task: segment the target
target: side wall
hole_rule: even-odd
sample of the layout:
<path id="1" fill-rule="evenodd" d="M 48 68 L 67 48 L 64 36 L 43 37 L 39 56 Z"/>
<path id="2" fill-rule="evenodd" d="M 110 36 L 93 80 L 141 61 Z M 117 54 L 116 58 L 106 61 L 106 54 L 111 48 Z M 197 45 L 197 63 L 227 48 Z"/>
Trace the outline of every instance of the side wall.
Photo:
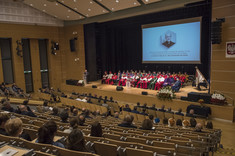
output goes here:
<path id="1" fill-rule="evenodd" d="M 212 21 L 215 21 L 217 17 L 218 18 L 225 18 L 226 22 L 222 24 L 222 43 L 220 44 L 216 44 L 212 46 L 212 52 L 211 73 L 211 92 L 215 91 L 216 90 L 220 91 L 229 96 L 235 99 L 235 58 L 226 58 L 225 56 L 226 46 L 226 42 L 231 41 L 235 41 L 235 10 L 234 12 L 235 1 L 233 0 L 213 0 L 212 3 Z"/>
<path id="2" fill-rule="evenodd" d="M 14 80 L 16 84 L 25 89 L 24 67 L 23 62 L 23 58 L 17 55 L 16 48 L 17 46 L 15 41 L 20 40 L 23 38 L 29 38 L 30 40 L 31 57 L 34 89 L 36 92 L 41 86 L 41 81 L 39 53 L 38 43 L 37 39 L 48 39 L 48 58 L 49 78 L 50 86 L 56 88 L 60 87 L 61 83 L 64 83 L 66 79 L 82 79 L 82 71 L 84 70 L 85 62 L 84 42 L 83 27 L 82 25 L 78 25 L 71 27 L 62 27 L 42 26 L 30 25 L 10 24 L 6 24 L 0 23 L 0 38 L 12 38 L 12 56 L 14 76 Z M 77 44 L 79 48 L 77 52 L 73 53 L 70 52 L 69 39 L 74 36 L 72 32 L 77 31 L 76 37 L 78 37 Z M 56 55 L 51 55 L 51 40 L 59 43 L 60 48 Z M 0 65 L 0 82 L 3 82 L 3 73 Z M 75 61 L 74 61 L 76 57 L 81 59 L 75 65 Z M 2 64 L 1 59 L 0 64 Z"/>

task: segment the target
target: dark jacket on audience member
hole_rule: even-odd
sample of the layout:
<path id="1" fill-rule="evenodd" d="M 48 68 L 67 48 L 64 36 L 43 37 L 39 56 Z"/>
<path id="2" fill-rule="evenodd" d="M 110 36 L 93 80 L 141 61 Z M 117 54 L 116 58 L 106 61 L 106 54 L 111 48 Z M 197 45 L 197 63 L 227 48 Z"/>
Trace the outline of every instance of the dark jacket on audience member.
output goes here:
<path id="1" fill-rule="evenodd" d="M 122 123 L 117 125 L 121 127 L 133 128 L 137 128 L 137 127 L 131 124 L 127 123 Z"/>
<path id="2" fill-rule="evenodd" d="M 24 115 L 25 115 L 33 117 L 37 117 L 33 112 L 29 111 L 21 111 L 21 114 Z"/>
<path id="3" fill-rule="evenodd" d="M 131 109 L 129 108 L 123 108 L 123 111 L 126 111 L 131 112 Z"/>
<path id="4" fill-rule="evenodd" d="M 164 109 L 160 109 L 157 111 L 166 112 L 166 110 Z"/>
<path id="5" fill-rule="evenodd" d="M 0 134 L 3 135 L 8 135 L 6 131 L 4 130 L 6 129 L 0 128 Z"/>
<path id="6" fill-rule="evenodd" d="M 183 116 L 185 115 L 181 112 L 177 112 L 174 114 Z"/>

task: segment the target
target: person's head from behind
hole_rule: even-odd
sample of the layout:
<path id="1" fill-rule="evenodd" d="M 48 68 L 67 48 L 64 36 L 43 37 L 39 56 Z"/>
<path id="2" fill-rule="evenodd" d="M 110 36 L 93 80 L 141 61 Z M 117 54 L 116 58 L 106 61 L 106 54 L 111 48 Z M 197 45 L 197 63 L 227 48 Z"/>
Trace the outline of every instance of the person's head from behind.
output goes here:
<path id="1" fill-rule="evenodd" d="M 102 132 L 102 128 L 101 124 L 97 121 L 95 121 L 95 122 L 91 124 L 91 131 L 90 135 L 96 137 L 102 137 L 103 133 Z"/>
<path id="2" fill-rule="evenodd" d="M 61 112 L 60 117 L 62 121 L 63 122 L 67 122 L 68 116 L 69 118 L 68 112 L 64 110 L 64 111 Z"/>
<path id="3" fill-rule="evenodd" d="M 161 108 L 163 111 L 165 109 L 165 105 L 162 105 Z"/>
<path id="4" fill-rule="evenodd" d="M 7 120 L 6 124 L 5 122 L 5 129 L 9 136 L 13 136 L 16 137 L 20 136 L 23 130 L 22 125 L 23 127 L 23 123 L 21 119 L 19 118 L 16 118 L 12 119 Z"/>
<path id="5" fill-rule="evenodd" d="M 173 118 L 169 118 L 168 121 L 168 125 L 169 127 L 173 127 L 175 124 L 175 120 Z"/>
<path id="6" fill-rule="evenodd" d="M 208 129 L 213 129 L 213 125 L 212 121 L 208 121 L 206 127 Z"/>
<path id="7" fill-rule="evenodd" d="M 191 118 L 190 121 L 190 127 L 195 127 L 197 125 L 197 121 L 193 118 Z"/>
<path id="8" fill-rule="evenodd" d="M 79 121 L 77 117 L 72 117 L 74 118 L 70 118 L 70 127 L 72 127 L 74 129 L 78 127 L 79 123 Z"/>
<path id="9" fill-rule="evenodd" d="M 140 102 L 137 102 L 137 106 L 140 106 Z"/>
<path id="10" fill-rule="evenodd" d="M 170 111 L 172 110 L 170 106 L 167 111 L 172 112 Z"/>
<path id="11" fill-rule="evenodd" d="M 188 120 L 183 120 L 182 125 L 182 126 L 186 128 L 189 127 L 190 123 Z"/>
<path id="12" fill-rule="evenodd" d="M 4 101 L 2 106 L 6 108 L 11 108 L 11 105 L 9 101 Z"/>
<path id="13" fill-rule="evenodd" d="M 29 101 L 28 100 L 24 100 L 26 101 L 23 101 L 23 105 L 28 105 Z"/>
<path id="14" fill-rule="evenodd" d="M 114 118 L 119 118 L 119 112 L 115 112 L 114 114 Z"/>
<path id="15" fill-rule="evenodd" d="M 83 136 L 83 133 L 78 129 L 73 129 L 71 133 L 69 135 L 67 141 L 68 149 L 77 151 L 81 151 L 85 152 L 87 151 L 85 145 L 85 140 Z"/>
<path id="16" fill-rule="evenodd" d="M 146 108 L 143 108 L 142 111 L 144 114 L 146 112 Z"/>
<path id="17" fill-rule="evenodd" d="M 8 122 L 6 121 L 10 119 L 10 114 L 8 113 L 1 112 L 0 115 L 0 126 L 1 128 L 5 128 L 5 123 Z"/>
<path id="18" fill-rule="evenodd" d="M 83 115 L 79 115 L 78 119 L 79 121 L 79 125 L 82 126 L 84 125 L 85 121 L 85 116 Z"/>
<path id="19" fill-rule="evenodd" d="M 153 121 L 154 117 L 153 115 L 150 115 L 148 116 L 151 121 Z"/>
<path id="20" fill-rule="evenodd" d="M 163 119 L 163 124 L 166 125 L 168 124 L 168 119 L 166 118 Z"/>
<path id="21" fill-rule="evenodd" d="M 48 106 L 48 101 L 44 101 L 43 104 L 44 107 Z"/>
<path id="22" fill-rule="evenodd" d="M 176 126 L 182 126 L 182 120 L 181 119 L 177 119 L 176 124 Z"/>
<path id="23" fill-rule="evenodd" d="M 152 107 L 155 108 L 157 106 L 154 104 L 152 104 Z"/>
<path id="24" fill-rule="evenodd" d="M 127 104 L 126 103 L 125 108 L 129 108 L 129 105 Z"/>
<path id="25" fill-rule="evenodd" d="M 123 121 L 126 123 L 131 125 L 133 120 L 131 116 L 132 115 L 127 115 L 125 116 Z"/>
<path id="26" fill-rule="evenodd" d="M 74 108 L 73 111 L 73 116 L 77 116 L 78 114 L 78 109 Z"/>
<path id="27" fill-rule="evenodd" d="M 53 109 L 52 110 L 54 115 L 58 115 L 59 110 L 58 109 L 57 107 L 53 107 Z"/>
<path id="28" fill-rule="evenodd" d="M 151 120 L 149 119 L 145 119 L 142 123 L 142 129 L 147 130 L 151 130 L 153 126 L 153 124 Z"/>
<path id="29" fill-rule="evenodd" d="M 134 106 L 133 110 L 137 111 L 137 106 Z"/>
<path id="30" fill-rule="evenodd" d="M 143 103 L 145 104 L 142 106 L 147 107 L 147 103 Z"/>
<path id="31" fill-rule="evenodd" d="M 55 134 L 57 130 L 57 126 L 55 122 L 51 120 L 47 122 L 43 125 L 43 126 L 38 129 L 38 143 L 51 144 L 53 143 L 53 141 Z"/>
<path id="32" fill-rule="evenodd" d="M 197 132 L 201 132 L 202 128 L 202 124 L 201 123 L 197 123 L 195 127 L 195 131 Z"/>

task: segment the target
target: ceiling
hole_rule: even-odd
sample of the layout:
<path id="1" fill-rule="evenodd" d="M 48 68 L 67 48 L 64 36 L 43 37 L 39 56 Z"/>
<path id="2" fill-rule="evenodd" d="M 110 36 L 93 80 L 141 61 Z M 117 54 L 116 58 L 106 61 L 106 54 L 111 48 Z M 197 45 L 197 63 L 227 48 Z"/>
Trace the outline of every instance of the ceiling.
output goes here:
<path id="1" fill-rule="evenodd" d="M 128 17 L 152 12 L 156 12 L 163 9 L 170 9 L 184 6 L 184 4 L 198 1 L 200 0 L 20 0 L 25 4 L 30 6 L 48 14 L 58 19 L 70 22 L 73 21 L 80 22 L 78 21 L 83 21 L 83 23 L 95 22 L 106 21 L 115 19 Z M 102 19 L 99 17 L 105 17 Z M 15 0 L 16 1 L 21 1 L 19 0 Z"/>

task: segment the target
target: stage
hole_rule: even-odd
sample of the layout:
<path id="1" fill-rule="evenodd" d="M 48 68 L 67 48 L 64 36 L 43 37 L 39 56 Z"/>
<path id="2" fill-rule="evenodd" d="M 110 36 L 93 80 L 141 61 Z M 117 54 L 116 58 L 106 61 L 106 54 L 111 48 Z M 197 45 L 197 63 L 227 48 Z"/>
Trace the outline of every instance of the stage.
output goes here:
<path id="1" fill-rule="evenodd" d="M 206 93 L 209 91 L 202 88 L 202 91 L 199 91 L 191 85 L 187 85 L 179 90 L 181 91 L 177 93 L 176 94 L 176 99 L 170 100 L 161 100 L 156 97 L 158 91 L 154 90 L 145 89 L 137 88 L 128 88 L 124 87 L 123 91 L 116 91 L 116 86 L 112 85 L 105 84 L 101 84 L 101 81 L 94 81 L 96 82 L 91 82 L 85 86 L 76 86 L 64 84 L 61 85 L 61 90 L 66 92 L 67 93 L 77 92 L 80 93 L 90 93 L 95 94 L 98 96 L 103 96 L 113 97 L 113 99 L 119 103 L 125 104 L 129 104 L 133 107 L 138 101 L 142 106 L 145 102 L 149 106 L 153 105 L 151 104 L 156 104 L 156 107 L 159 108 L 164 104 L 167 108 L 171 107 L 171 109 L 177 111 L 180 107 L 185 112 L 186 112 L 187 106 L 191 104 L 198 105 L 201 103 L 195 102 L 179 100 L 181 96 L 186 96 L 190 92 L 195 92 Z M 202 104 L 209 107 L 210 107 L 212 112 L 210 117 L 213 118 L 217 118 L 232 121 L 234 120 L 234 106 L 221 106 L 209 104 Z M 148 92 L 148 95 L 142 95 L 142 91 L 144 91 Z M 92 88 L 92 84 L 97 86 L 97 88 Z"/>
<path id="2" fill-rule="evenodd" d="M 175 92 L 177 100 L 178 98 L 179 100 L 181 96 L 188 96 L 186 95 L 190 92 L 193 92 L 208 93 L 208 89 L 207 89 L 203 87 L 201 89 L 203 90 L 199 91 L 196 87 L 194 87 L 193 88 L 191 83 L 187 83 L 189 84 L 184 85 L 184 87 L 179 90 L 180 91 L 176 93 Z M 139 95 L 141 95 L 143 91 L 148 92 L 148 96 L 156 96 L 158 92 L 157 90 L 144 89 L 140 88 L 129 87 L 129 88 L 124 86 L 123 88 L 124 88 L 122 92 L 125 93 Z M 91 82 L 85 86 L 89 88 L 93 86 L 91 85 L 96 85 L 97 87 L 97 89 L 109 91 L 116 91 L 116 87 L 118 87 L 115 85 L 101 84 L 101 80 L 97 80 L 99 81 L 95 81 Z"/>

